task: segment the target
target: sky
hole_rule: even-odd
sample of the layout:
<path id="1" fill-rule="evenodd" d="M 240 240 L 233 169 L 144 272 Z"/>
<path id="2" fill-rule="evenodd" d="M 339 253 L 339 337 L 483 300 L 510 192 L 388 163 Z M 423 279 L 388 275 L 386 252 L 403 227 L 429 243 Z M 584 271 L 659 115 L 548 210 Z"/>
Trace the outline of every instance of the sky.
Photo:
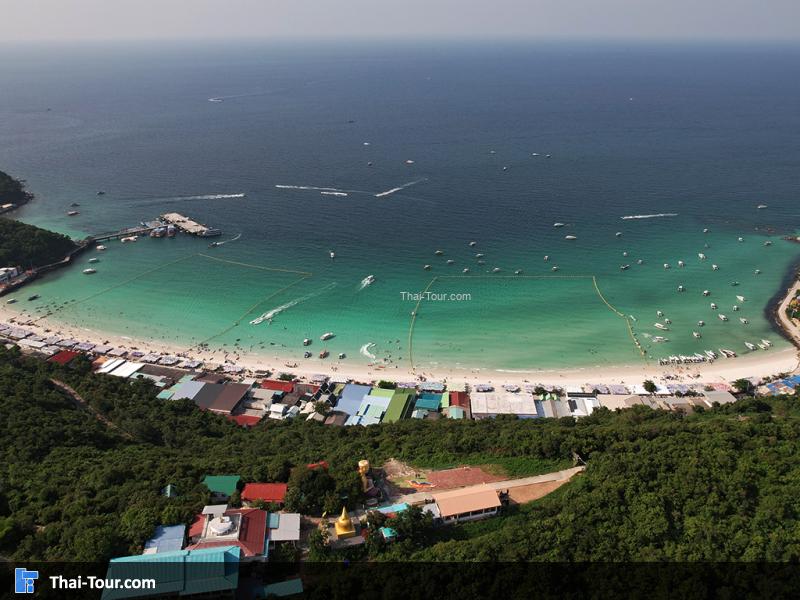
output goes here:
<path id="1" fill-rule="evenodd" d="M 564 39 L 603 39 L 800 41 L 800 0 L 242 0 L 0 0 L 0 41 L 41 41 L 228 39 L 342 38 L 347 39 L 403 38 Z"/>

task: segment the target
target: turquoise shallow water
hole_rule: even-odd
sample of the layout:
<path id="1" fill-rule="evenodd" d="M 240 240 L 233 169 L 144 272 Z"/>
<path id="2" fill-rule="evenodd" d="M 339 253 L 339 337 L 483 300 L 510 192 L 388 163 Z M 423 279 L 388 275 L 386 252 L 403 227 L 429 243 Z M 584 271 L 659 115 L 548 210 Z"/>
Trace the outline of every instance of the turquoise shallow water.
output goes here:
<path id="1" fill-rule="evenodd" d="M 796 230 L 800 84 L 785 75 L 800 66 L 800 53 L 794 48 L 516 47 L 350 47 L 304 48 L 289 46 L 124 48 L 14 48 L 0 67 L 4 80 L 18 83 L 0 90 L 1 168 L 25 178 L 38 199 L 18 214 L 21 219 L 79 236 L 131 225 L 170 210 L 181 211 L 242 238 L 214 249 L 197 238 L 143 239 L 134 245 L 109 242 L 93 277 L 81 274 L 83 264 L 49 275 L 29 288 L 42 299 L 16 306 L 41 311 L 57 308 L 55 318 L 81 327 L 190 345 L 200 343 L 301 359 L 303 337 L 317 339 L 328 330 L 337 335 L 324 346 L 356 363 L 368 361 L 358 350 L 369 342 L 374 355 L 404 364 L 409 360 L 411 312 L 418 309 L 413 331 L 413 358 L 418 367 L 449 365 L 519 370 L 641 362 L 625 320 L 604 303 L 592 282 L 617 312 L 635 317 L 632 331 L 654 357 L 727 347 L 744 353 L 744 341 L 779 340 L 766 319 L 765 308 L 798 258 L 800 247 L 779 238 Z M 469 299 L 415 302 L 402 296 L 429 286 L 435 292 L 469 295 Z M 653 327 L 658 309 L 673 321 L 666 334 Z M 348 196 L 275 186 L 330 187 Z M 276 310 L 271 324 L 249 325 L 252 318 Z M 677 216 L 624 220 L 620 217 L 660 213 Z M 699 318 L 706 321 L 700 341 L 691 337 Z M 71 202 L 81 203 L 79 217 L 65 217 Z M 737 293 L 747 297 L 739 312 L 732 312 Z M 371 273 L 377 282 L 361 290 L 360 281 Z M 670 341 L 654 345 L 648 336 L 661 334 Z M 417 183 L 387 196 L 375 195 L 413 182 Z"/>

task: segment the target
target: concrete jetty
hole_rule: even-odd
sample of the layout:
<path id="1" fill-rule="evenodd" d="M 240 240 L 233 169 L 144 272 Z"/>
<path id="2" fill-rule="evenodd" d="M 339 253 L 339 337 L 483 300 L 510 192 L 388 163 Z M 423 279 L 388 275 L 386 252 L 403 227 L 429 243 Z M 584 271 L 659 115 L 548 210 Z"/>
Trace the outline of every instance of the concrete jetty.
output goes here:
<path id="1" fill-rule="evenodd" d="M 161 220 L 166 223 L 174 225 L 178 229 L 186 233 L 203 237 L 211 237 L 221 235 L 221 230 L 204 225 L 193 220 L 179 213 L 167 213 L 161 216 Z"/>

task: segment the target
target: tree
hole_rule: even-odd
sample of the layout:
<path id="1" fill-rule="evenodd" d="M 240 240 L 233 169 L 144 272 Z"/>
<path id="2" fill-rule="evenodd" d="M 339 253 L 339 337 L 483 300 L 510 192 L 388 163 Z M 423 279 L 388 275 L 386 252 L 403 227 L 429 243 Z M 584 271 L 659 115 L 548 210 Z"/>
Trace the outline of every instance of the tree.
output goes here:
<path id="1" fill-rule="evenodd" d="M 753 389 L 753 385 L 751 381 L 745 378 L 741 378 L 736 380 L 732 382 L 733 387 L 735 388 L 738 393 L 744 394 L 748 393 Z"/>
<path id="2" fill-rule="evenodd" d="M 657 386 L 653 381 L 648 379 L 644 381 L 643 386 L 646 391 L 651 394 L 654 394 L 657 390 Z"/>

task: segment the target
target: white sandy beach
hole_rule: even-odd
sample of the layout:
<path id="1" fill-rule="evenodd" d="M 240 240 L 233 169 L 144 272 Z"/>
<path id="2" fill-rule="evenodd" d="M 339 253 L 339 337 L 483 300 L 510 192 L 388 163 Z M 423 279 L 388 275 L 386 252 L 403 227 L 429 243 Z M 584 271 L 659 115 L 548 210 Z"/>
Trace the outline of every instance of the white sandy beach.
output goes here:
<path id="1" fill-rule="evenodd" d="M 414 381 L 423 376 L 426 380 L 468 384 L 489 383 L 496 385 L 511 384 L 541 384 L 545 386 L 580 386 L 586 384 L 641 384 L 645 379 L 686 383 L 730 382 L 740 378 L 762 378 L 782 373 L 792 373 L 800 370 L 798 351 L 794 347 L 751 352 L 733 359 L 720 358 L 712 363 L 670 366 L 660 366 L 652 362 L 635 365 L 603 366 L 558 370 L 507 371 L 488 369 L 471 370 L 442 367 L 435 370 L 417 369 L 414 373 L 406 365 L 392 364 L 376 366 L 362 363 L 363 356 L 351 357 L 341 360 L 332 357 L 324 360 L 316 358 L 296 360 L 268 353 L 251 353 L 233 350 L 191 348 L 75 327 L 0 305 L 0 322 L 12 322 L 43 336 L 54 334 L 96 344 L 107 344 L 127 349 L 168 354 L 202 361 L 207 365 L 235 364 L 251 371 L 290 372 L 302 378 L 308 378 L 316 374 L 325 374 L 338 379 L 349 379 L 366 382 L 384 379 L 395 381 Z"/>

